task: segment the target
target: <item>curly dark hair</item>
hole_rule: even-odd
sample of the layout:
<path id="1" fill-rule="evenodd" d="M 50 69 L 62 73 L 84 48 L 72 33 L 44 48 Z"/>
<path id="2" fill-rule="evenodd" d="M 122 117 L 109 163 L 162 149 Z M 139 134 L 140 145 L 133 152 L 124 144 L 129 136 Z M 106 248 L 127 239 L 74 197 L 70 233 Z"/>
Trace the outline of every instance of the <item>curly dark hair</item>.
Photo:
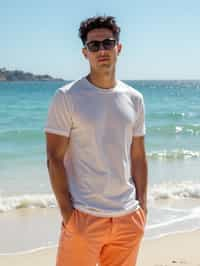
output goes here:
<path id="1" fill-rule="evenodd" d="M 88 32 L 94 29 L 99 28 L 106 28 L 110 29 L 113 33 L 114 39 L 115 37 L 118 42 L 119 40 L 120 28 L 116 23 L 116 21 L 114 17 L 112 16 L 93 16 L 95 17 L 91 17 L 81 22 L 79 30 L 79 36 L 81 39 L 84 46 L 87 39 L 87 36 Z"/>

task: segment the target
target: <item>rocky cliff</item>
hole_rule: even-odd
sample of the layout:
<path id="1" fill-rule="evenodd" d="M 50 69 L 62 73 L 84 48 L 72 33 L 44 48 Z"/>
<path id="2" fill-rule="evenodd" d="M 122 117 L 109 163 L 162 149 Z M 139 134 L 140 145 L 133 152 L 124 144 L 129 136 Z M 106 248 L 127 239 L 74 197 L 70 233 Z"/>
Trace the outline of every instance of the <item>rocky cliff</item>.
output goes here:
<path id="1" fill-rule="evenodd" d="M 16 70 L 12 71 L 8 70 L 5 68 L 0 68 L 0 81 L 37 81 L 37 80 L 41 81 L 58 80 L 64 80 L 59 78 L 54 78 L 49 75 L 43 74 L 45 75 L 35 75 L 31 73 L 22 71 L 20 70 Z"/>

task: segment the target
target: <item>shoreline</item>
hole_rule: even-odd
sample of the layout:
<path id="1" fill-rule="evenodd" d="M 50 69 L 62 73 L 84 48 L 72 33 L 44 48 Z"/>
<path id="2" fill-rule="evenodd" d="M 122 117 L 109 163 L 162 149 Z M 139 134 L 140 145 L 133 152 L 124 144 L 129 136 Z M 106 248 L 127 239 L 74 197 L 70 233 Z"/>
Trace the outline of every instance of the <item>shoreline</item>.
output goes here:
<path id="1" fill-rule="evenodd" d="M 138 259 L 137 266 L 170 266 L 175 264 L 180 265 L 184 264 L 190 266 L 200 266 L 199 251 L 198 247 L 200 236 L 200 230 L 196 230 L 192 232 L 179 233 L 162 237 L 158 239 L 144 240 L 142 241 L 139 253 Z M 56 250 L 56 246 L 53 247 L 50 247 L 34 250 L 32 252 L 17 254 L 0 254 L 0 265 L 9 266 L 13 265 L 20 266 L 32 266 L 37 264 L 39 266 L 55 266 Z"/>
<path id="2" fill-rule="evenodd" d="M 20 251 L 12 252 L 0 252 L 0 258 L 4 256 L 22 256 L 26 255 L 31 254 L 42 252 L 46 250 L 52 250 L 57 248 L 57 245 L 55 244 L 47 246 L 43 246 L 35 248 Z M 170 238 L 175 237 L 181 235 L 185 235 L 192 234 L 196 232 L 200 234 L 200 228 L 196 228 L 198 229 L 191 229 L 193 230 L 171 232 L 157 236 L 152 237 L 150 238 L 146 238 L 144 237 L 142 241 L 146 243 L 146 244 L 153 241 L 162 241 L 162 239 Z M 200 266 L 200 264 L 198 265 L 199 266 Z"/>
<path id="3" fill-rule="evenodd" d="M 0 214 L 0 233 L 2 241 L 0 243 L 0 255 L 19 255 L 29 254 L 35 251 L 43 250 L 47 248 L 56 247 L 59 238 L 61 223 L 61 216 L 58 208 L 33 208 L 22 208 L 6 212 Z M 200 200 L 189 200 L 170 202 L 162 201 L 158 201 L 152 205 L 149 205 L 149 212 L 144 236 L 144 240 L 148 242 L 154 240 L 158 240 L 162 238 L 179 234 L 189 233 L 200 230 L 200 223 L 199 218 L 200 210 L 199 206 Z"/>

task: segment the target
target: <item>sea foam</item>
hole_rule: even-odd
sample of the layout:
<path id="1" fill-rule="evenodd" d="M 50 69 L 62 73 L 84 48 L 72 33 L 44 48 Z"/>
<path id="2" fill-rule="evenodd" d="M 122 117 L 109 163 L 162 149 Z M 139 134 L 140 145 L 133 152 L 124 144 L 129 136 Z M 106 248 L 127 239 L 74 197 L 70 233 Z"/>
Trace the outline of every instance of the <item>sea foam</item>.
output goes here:
<path id="1" fill-rule="evenodd" d="M 200 199 L 200 184 L 198 183 L 194 183 L 187 181 L 189 182 L 175 183 L 170 183 L 158 184 L 154 184 L 150 189 L 150 198 L 154 200 L 165 199 L 182 199 L 189 198 L 196 199 Z"/>
<path id="2" fill-rule="evenodd" d="M 199 151 L 195 151 L 182 149 L 176 149 L 172 150 L 166 150 L 156 151 L 148 152 L 147 154 L 149 158 L 156 159 L 183 159 L 196 158 L 200 158 L 200 153 Z"/>
<path id="3" fill-rule="evenodd" d="M 0 196 L 0 212 L 4 212 L 9 211 L 14 209 L 27 208 L 36 208 L 34 207 L 43 208 L 49 208 L 56 207 L 56 203 L 55 198 L 53 194 L 26 194 L 24 195 L 20 195 L 5 197 Z"/>
<path id="4" fill-rule="evenodd" d="M 159 200 L 178 199 L 200 199 L 200 183 L 195 183 L 187 181 L 189 182 L 175 183 L 171 183 L 155 184 L 149 187 L 148 194 L 148 199 L 155 201 Z M 23 194 L 25 195 L 5 196 L 0 196 L 0 212 L 5 212 L 10 211 L 15 209 L 26 208 L 54 208 L 57 206 L 54 194 Z"/>

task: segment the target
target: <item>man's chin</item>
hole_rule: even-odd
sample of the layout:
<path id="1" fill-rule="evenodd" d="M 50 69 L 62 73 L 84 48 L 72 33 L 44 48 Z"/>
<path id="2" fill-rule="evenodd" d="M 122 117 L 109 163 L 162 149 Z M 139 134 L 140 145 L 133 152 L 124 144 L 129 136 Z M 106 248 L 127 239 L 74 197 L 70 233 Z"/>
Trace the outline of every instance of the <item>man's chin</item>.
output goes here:
<path id="1" fill-rule="evenodd" d="M 98 68 L 106 68 L 107 69 L 112 67 L 113 66 L 109 63 L 103 62 L 105 63 L 101 62 L 103 63 L 98 64 Z"/>

